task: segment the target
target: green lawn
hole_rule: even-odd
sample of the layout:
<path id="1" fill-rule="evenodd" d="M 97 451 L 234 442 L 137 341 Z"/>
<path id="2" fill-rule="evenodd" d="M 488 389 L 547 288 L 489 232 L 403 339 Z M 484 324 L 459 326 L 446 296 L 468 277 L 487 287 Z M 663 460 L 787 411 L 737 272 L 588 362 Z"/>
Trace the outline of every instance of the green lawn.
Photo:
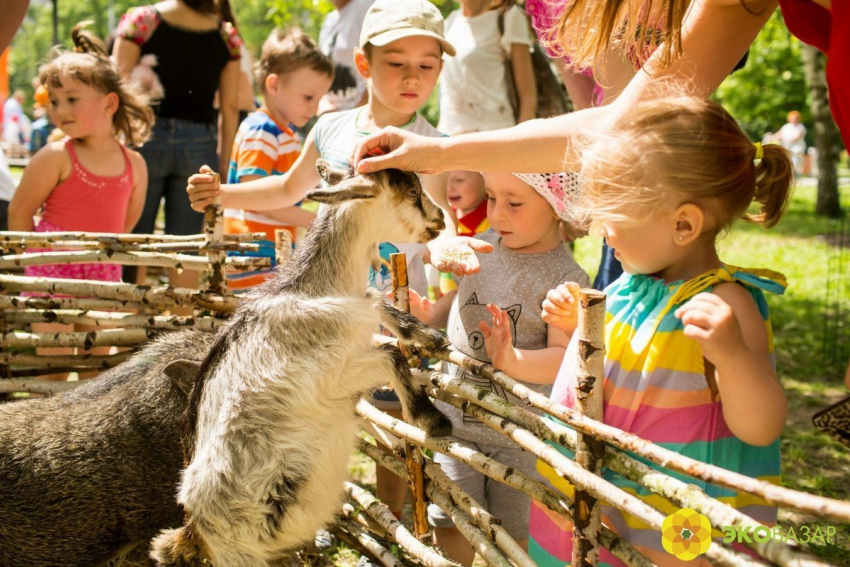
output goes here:
<path id="1" fill-rule="evenodd" d="M 720 242 L 720 256 L 727 263 L 739 266 L 768 268 L 783 273 L 790 285 L 784 295 L 768 297 L 774 329 L 778 371 L 789 398 L 790 417 L 782 438 L 783 484 L 790 488 L 841 499 L 850 499 L 850 451 L 813 428 L 810 417 L 817 411 L 850 395 L 843 385 L 843 376 L 850 352 L 850 218 L 838 221 L 814 216 L 815 187 L 797 189 L 786 217 L 771 231 L 741 222 Z M 840 525 L 836 545 L 815 546 L 811 549 L 837 565 L 850 566 L 850 525 Z M 600 239 L 588 237 L 577 242 L 575 254 L 580 264 L 595 273 L 599 261 Z M 834 522 L 821 522 L 783 509 L 779 519 L 784 526 L 836 525 Z M 850 203 L 850 186 L 842 188 L 842 203 Z M 837 246 L 842 231 L 844 248 Z"/>

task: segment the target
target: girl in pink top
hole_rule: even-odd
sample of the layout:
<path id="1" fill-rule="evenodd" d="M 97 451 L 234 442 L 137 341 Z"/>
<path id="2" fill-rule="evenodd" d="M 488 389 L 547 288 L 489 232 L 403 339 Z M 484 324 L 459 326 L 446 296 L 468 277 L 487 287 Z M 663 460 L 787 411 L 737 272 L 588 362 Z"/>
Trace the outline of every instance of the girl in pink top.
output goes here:
<path id="1" fill-rule="evenodd" d="M 116 67 L 110 60 L 101 42 L 78 24 L 72 32 L 75 48 L 73 52 L 60 52 L 40 70 L 39 80 L 49 91 L 51 119 L 68 136 L 62 141 L 48 144 L 33 157 L 9 206 L 9 230 L 46 232 L 73 231 L 126 233 L 131 231 L 141 215 L 147 184 L 147 167 L 140 154 L 125 147 L 121 139 L 134 146 L 141 145 L 149 137 L 154 118 L 145 98 L 135 93 L 123 83 Z M 100 264 L 39 265 L 26 268 L 26 275 L 33 276 L 121 281 L 121 269 L 119 265 Z M 69 326 L 50 324 L 33 324 L 34 332 L 67 331 Z M 40 208 L 42 212 L 37 225 L 34 218 Z M 62 349 L 43 349 L 58 354 Z"/>

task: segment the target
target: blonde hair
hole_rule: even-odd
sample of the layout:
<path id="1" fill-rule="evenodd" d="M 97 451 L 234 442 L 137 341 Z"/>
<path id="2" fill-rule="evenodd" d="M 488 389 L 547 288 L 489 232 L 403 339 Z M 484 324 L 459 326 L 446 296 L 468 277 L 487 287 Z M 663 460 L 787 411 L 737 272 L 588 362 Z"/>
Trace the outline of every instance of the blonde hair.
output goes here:
<path id="1" fill-rule="evenodd" d="M 306 34 L 298 28 L 293 27 L 285 30 L 277 29 L 273 30 L 263 44 L 261 56 L 256 66 L 256 77 L 261 88 L 265 93 L 265 82 L 267 77 L 272 74 L 284 74 L 293 72 L 305 67 L 331 78 L 334 76 L 334 65 L 330 58 L 322 53 L 316 43 Z"/>
<path id="2" fill-rule="evenodd" d="M 123 134 L 128 145 L 139 146 L 149 139 L 155 118 L 147 96 L 123 80 L 117 68 L 110 59 L 101 40 L 83 28 L 92 22 L 81 22 L 72 29 L 72 38 L 75 46 L 73 51 L 65 51 L 58 47 L 53 50 L 53 58 L 39 69 L 39 81 L 49 92 L 52 87 L 62 87 L 62 77 L 70 77 L 104 94 L 115 93 L 118 97 L 118 107 L 112 118 L 116 133 Z"/>
<path id="3" fill-rule="evenodd" d="M 549 47 L 560 53 L 570 57 L 573 65 L 580 68 L 595 66 L 614 44 L 636 64 L 642 64 L 649 54 L 657 48 L 661 48 L 661 66 L 665 67 L 681 54 L 682 46 L 681 30 L 683 18 L 692 0 L 572 0 L 566 8 L 550 37 L 555 37 L 549 43 Z"/>
<path id="4" fill-rule="evenodd" d="M 657 211 L 672 210 L 684 203 L 693 203 L 703 208 L 709 220 L 707 232 L 718 233 L 727 229 L 738 217 L 770 228 L 779 221 L 788 203 L 793 175 L 793 167 L 787 151 L 776 145 L 763 146 L 763 158 L 755 160 L 757 149 L 731 116 L 717 103 L 690 97 L 669 97 L 641 103 L 609 134 L 595 137 L 582 153 L 581 191 L 577 212 L 593 226 L 606 219 L 636 223 Z M 746 212 L 753 202 L 760 203 L 759 211 L 753 215 Z"/>

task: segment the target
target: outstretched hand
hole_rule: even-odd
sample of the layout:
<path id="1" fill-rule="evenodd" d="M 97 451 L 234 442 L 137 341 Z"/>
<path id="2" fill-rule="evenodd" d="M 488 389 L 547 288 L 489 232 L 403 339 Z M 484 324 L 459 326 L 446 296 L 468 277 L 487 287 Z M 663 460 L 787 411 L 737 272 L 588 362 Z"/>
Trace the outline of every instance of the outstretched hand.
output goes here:
<path id="1" fill-rule="evenodd" d="M 485 348 L 493 366 L 502 371 L 507 373 L 509 368 L 516 362 L 517 356 L 513 343 L 510 317 L 507 312 L 492 304 L 487 304 L 487 310 L 492 314 L 492 328 L 484 321 L 479 321 L 479 329 L 484 336 Z"/>
<path id="2" fill-rule="evenodd" d="M 198 174 L 195 174 L 188 178 L 187 193 L 188 193 L 192 209 L 198 212 L 204 212 L 206 206 L 214 202 L 217 197 L 220 196 L 220 184 L 219 175 L 214 172 L 209 166 L 203 165 L 200 169 Z"/>
<path id="3" fill-rule="evenodd" d="M 573 334 L 578 324 L 578 304 L 581 288 L 576 282 L 569 282 L 549 291 L 542 305 L 542 318 L 544 322 L 569 335 Z"/>
<path id="4" fill-rule="evenodd" d="M 351 160 L 355 170 L 359 173 L 372 173 L 382 170 L 392 168 L 426 174 L 435 174 L 447 170 L 441 166 L 440 153 L 440 139 L 417 135 L 395 127 L 388 127 L 378 132 L 366 137 L 357 146 Z M 376 155 L 376 149 L 381 151 Z"/>
<path id="5" fill-rule="evenodd" d="M 413 289 L 409 287 L 409 299 L 410 313 L 424 323 L 433 326 L 432 320 L 434 313 L 434 304 L 426 297 L 422 297 Z M 386 292 L 386 297 L 392 302 L 394 293 L 390 290 Z"/>
<path id="6" fill-rule="evenodd" d="M 469 275 L 479 272 L 480 267 L 476 252 L 489 253 L 493 251 L 493 246 L 487 242 L 468 237 L 455 236 L 457 237 L 438 238 L 428 243 L 428 249 L 430 253 L 430 263 L 441 272 L 451 272 L 458 276 Z"/>

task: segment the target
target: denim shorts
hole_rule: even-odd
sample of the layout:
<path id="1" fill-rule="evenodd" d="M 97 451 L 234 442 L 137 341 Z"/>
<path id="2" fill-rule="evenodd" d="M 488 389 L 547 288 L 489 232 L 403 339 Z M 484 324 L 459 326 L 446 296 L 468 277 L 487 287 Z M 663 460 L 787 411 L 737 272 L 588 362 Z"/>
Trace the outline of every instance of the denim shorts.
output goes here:
<path id="1" fill-rule="evenodd" d="M 199 234 L 203 228 L 203 214 L 192 210 L 186 189 L 188 177 L 196 173 L 202 165 L 208 165 L 214 169 L 218 169 L 218 158 L 216 152 L 216 125 L 206 124 L 171 118 L 159 118 L 154 126 L 152 138 L 139 150 L 147 164 L 149 177 L 147 195 L 143 213 L 133 232 L 145 234 L 153 232 L 160 201 L 165 198 L 165 234 L 176 235 Z"/>

